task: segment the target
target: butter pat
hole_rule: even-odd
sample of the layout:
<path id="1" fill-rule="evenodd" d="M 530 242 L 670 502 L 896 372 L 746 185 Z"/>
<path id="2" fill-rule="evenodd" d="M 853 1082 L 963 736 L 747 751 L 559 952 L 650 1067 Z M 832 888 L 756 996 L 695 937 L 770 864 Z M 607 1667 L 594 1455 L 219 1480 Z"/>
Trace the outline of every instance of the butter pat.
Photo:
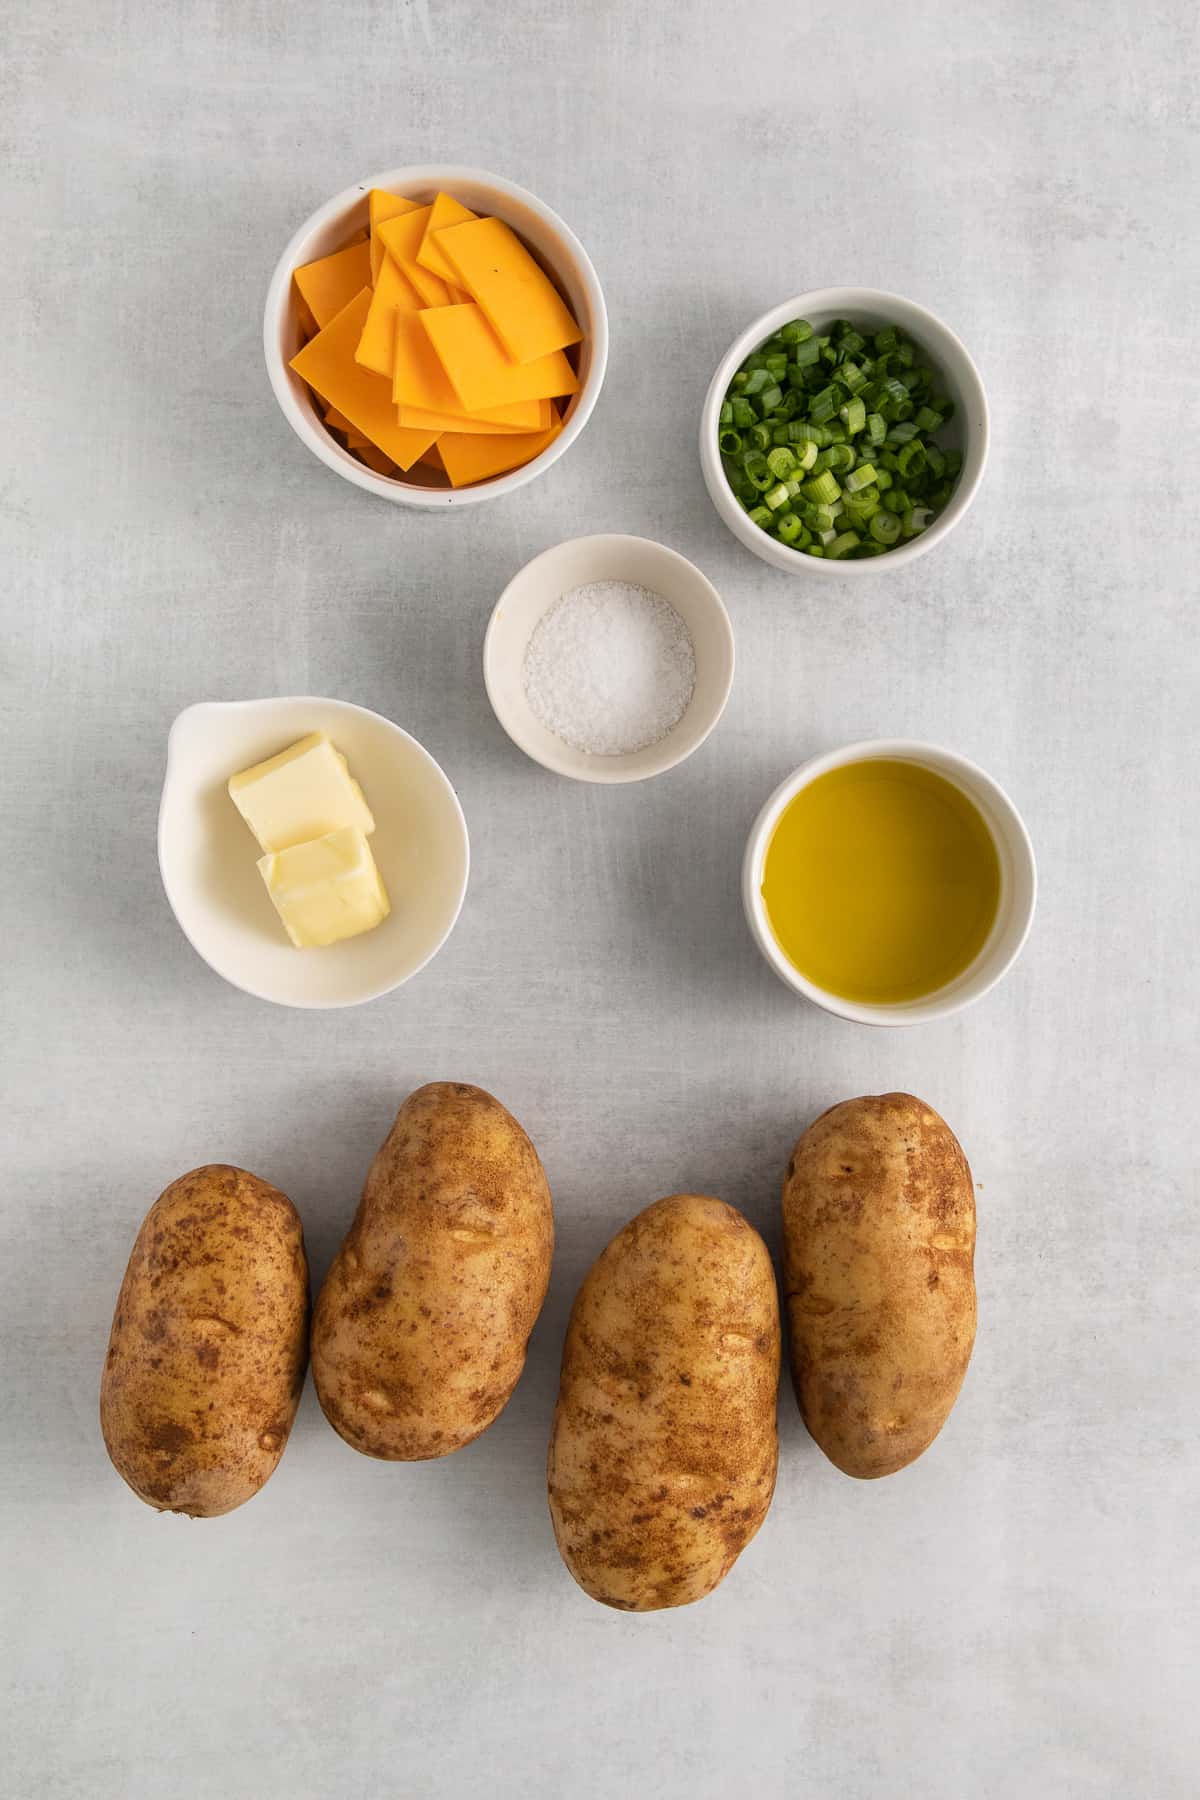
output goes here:
<path id="1" fill-rule="evenodd" d="M 370 835 L 376 824 L 359 787 L 349 773 L 346 760 L 321 731 L 307 736 L 275 756 L 231 777 L 228 792 L 265 853 L 282 851 L 349 827 Z"/>
<path id="2" fill-rule="evenodd" d="M 390 914 L 390 904 L 369 845 L 361 829 L 347 826 L 306 842 L 262 856 L 257 865 L 293 945 L 299 948 L 324 947 L 371 930 Z"/>

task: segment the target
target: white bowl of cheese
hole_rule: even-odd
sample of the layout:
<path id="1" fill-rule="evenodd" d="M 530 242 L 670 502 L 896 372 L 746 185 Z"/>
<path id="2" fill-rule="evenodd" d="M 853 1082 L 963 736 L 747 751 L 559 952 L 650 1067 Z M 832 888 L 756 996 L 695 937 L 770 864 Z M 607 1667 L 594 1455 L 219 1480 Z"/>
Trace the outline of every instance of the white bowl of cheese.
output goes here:
<path id="1" fill-rule="evenodd" d="M 271 386 L 286 420 L 307 448 L 331 470 L 366 491 L 397 504 L 430 509 L 459 508 L 506 495 L 546 471 L 579 436 L 591 416 L 604 379 L 608 349 L 608 324 L 604 298 L 596 272 L 582 243 L 554 211 L 529 190 L 487 171 L 460 164 L 408 165 L 373 175 L 336 195 L 304 221 L 287 244 L 272 275 L 264 308 L 264 354 Z M 351 246 L 355 236 L 368 230 L 370 191 L 379 189 L 424 205 L 444 192 L 477 214 L 505 222 L 552 280 L 582 330 L 582 342 L 570 352 L 577 365 L 578 390 L 564 404 L 562 428 L 544 450 L 522 465 L 465 486 L 451 487 L 445 476 L 416 463 L 404 475 L 377 474 L 334 439 L 315 407 L 312 393 L 289 363 L 304 343 L 294 271 Z"/>
<path id="2" fill-rule="evenodd" d="M 465 818 L 452 785 L 434 758 L 403 728 L 365 708 L 335 699 L 301 696 L 191 705 L 170 728 L 158 831 L 159 866 L 168 901 L 189 943 L 217 974 L 253 997 L 300 1008 L 334 1008 L 363 1003 L 402 985 L 428 963 L 449 936 L 463 904 L 469 871 L 469 843 Z M 332 811 L 319 830 L 370 823 L 369 851 L 391 908 L 381 922 L 342 941 L 309 948 L 296 948 L 268 889 L 269 862 L 258 834 L 267 828 L 250 803 L 231 799 L 230 779 L 319 733 L 341 754 L 368 810 L 345 820 Z"/>

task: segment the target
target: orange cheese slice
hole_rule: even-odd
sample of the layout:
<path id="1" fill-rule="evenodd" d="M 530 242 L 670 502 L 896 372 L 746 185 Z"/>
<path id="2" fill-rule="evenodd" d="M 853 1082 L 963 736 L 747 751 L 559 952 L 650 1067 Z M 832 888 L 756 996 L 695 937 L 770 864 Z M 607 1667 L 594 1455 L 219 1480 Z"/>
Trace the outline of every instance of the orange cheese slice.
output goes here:
<path id="1" fill-rule="evenodd" d="M 388 380 L 364 368 L 354 359 L 372 299 L 371 289 L 366 287 L 291 360 L 290 367 L 372 442 L 405 470 L 436 440 L 437 432 L 402 428 L 397 422 Z"/>
<path id="2" fill-rule="evenodd" d="M 322 328 L 331 321 L 370 279 L 370 258 L 367 243 L 357 243 L 331 255 L 303 266 L 294 272 L 294 281 L 318 328 Z"/>
<path id="3" fill-rule="evenodd" d="M 465 421 L 478 419 L 485 427 L 493 425 L 527 431 L 545 428 L 546 422 L 539 400 L 527 400 L 470 413 L 462 406 L 419 320 L 426 315 L 397 312 L 394 317 L 395 335 L 393 375 L 393 400 L 399 410 L 414 410 L 438 418 L 438 430 L 448 428 L 441 422 L 447 419 L 455 421 L 449 429 L 467 429 Z M 432 417 L 426 417 L 422 425 L 432 424 Z"/>
<path id="4" fill-rule="evenodd" d="M 444 473 L 444 467 L 436 443 L 417 459 L 419 465 L 430 467 Z"/>
<path id="5" fill-rule="evenodd" d="M 370 443 L 360 446 L 351 446 L 360 460 L 368 467 L 379 474 L 392 476 L 396 474 L 396 466 L 386 454 Z"/>
<path id="6" fill-rule="evenodd" d="M 453 299 L 459 297 L 458 278 L 454 270 L 432 239 L 432 234 L 456 224 L 473 221 L 479 217 L 448 194 L 439 193 L 433 202 L 431 212 L 417 256 L 417 262 L 450 285 Z M 461 293 L 461 298 L 466 299 L 471 297 Z"/>
<path id="7" fill-rule="evenodd" d="M 556 420 L 548 430 L 539 433 L 488 437 L 448 433 L 439 436 L 437 447 L 453 487 L 462 487 L 523 465 L 542 453 L 562 429 L 562 420 Z"/>
<path id="8" fill-rule="evenodd" d="M 483 218 L 440 230 L 434 241 L 456 273 L 457 282 L 473 295 L 513 359 L 522 365 L 581 341 L 582 332 L 554 285 L 505 222 L 496 218 Z"/>
<path id="9" fill-rule="evenodd" d="M 416 313 L 421 307 L 420 299 L 411 285 L 390 256 L 385 253 L 379 269 L 363 333 L 356 351 L 356 360 L 376 373 L 390 378 L 393 370 L 395 331 L 394 319 L 397 311 Z"/>
<path id="10" fill-rule="evenodd" d="M 540 421 L 526 421 L 518 425 L 483 418 L 477 419 L 463 412 L 445 413 L 400 405 L 397 409 L 398 422 L 406 428 L 415 429 L 428 428 L 443 432 L 469 433 L 475 435 L 490 435 L 520 433 L 528 434 L 532 429 L 541 428 Z"/>
<path id="11" fill-rule="evenodd" d="M 381 223 L 379 235 L 388 252 L 411 283 L 427 306 L 438 307 L 449 305 L 451 298 L 449 287 L 440 277 L 420 265 L 417 258 L 432 211 L 431 205 Z"/>
<path id="12" fill-rule="evenodd" d="M 370 281 L 375 282 L 384 252 L 384 246 L 378 235 L 379 226 L 386 220 L 419 210 L 419 203 L 384 190 L 372 189 L 369 194 L 369 210 L 371 253 Z"/>
<path id="13" fill-rule="evenodd" d="M 433 347 L 461 407 L 474 414 L 525 399 L 550 398 L 578 391 L 578 378 L 560 349 L 521 365 L 512 361 L 478 305 L 473 303 L 422 311 L 416 317 Z"/>

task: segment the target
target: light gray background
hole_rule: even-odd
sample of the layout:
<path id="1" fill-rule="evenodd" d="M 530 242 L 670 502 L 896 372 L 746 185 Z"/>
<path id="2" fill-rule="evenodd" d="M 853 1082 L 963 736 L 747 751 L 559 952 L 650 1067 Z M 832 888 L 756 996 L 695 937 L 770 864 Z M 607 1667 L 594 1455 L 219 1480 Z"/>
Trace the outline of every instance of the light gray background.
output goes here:
<path id="1" fill-rule="evenodd" d="M 1196 793 L 1197 40 L 1193 5 L 961 4 L 830 9 L 552 0 L 20 6 L 8 0 L 3 74 L 3 659 L 4 1077 L 2 1499 L 6 1791 L 17 1797 L 634 1796 L 1191 1796 L 1197 1790 Z M 566 1312 L 583 1271 L 623 1219 L 663 1192 L 692 1187 L 724 1195 L 775 1239 L 778 1180 L 794 1136 L 831 1101 L 896 1086 L 927 1097 L 959 1132 L 979 1181 L 979 1344 L 957 1411 L 925 1460 L 882 1485 L 844 1480 L 809 1443 L 784 1388 L 779 1492 L 766 1526 L 718 1594 L 690 1611 L 628 1619 L 593 1606 L 559 1564 L 544 1503 L 543 1458 Z M 254 1503 L 218 1523 L 155 1517 L 114 1476 L 96 1429 L 97 1381 L 115 1293 L 141 1215 L 174 1175 L 212 1158 L 244 1163 L 294 1196 L 320 1280 L 400 1098 L 437 1076 L 480 1081 L 511 1105 L 541 1148 L 556 1196 L 560 1252 L 523 1383 L 496 1428 L 448 1463 L 394 1468 L 356 1457 L 325 1425 L 309 1391 L 280 1471 Z M 593 254 L 612 312 L 611 372 L 592 425 L 549 476 L 496 505 L 433 520 L 369 500 L 306 455 L 274 406 L 260 360 L 260 304 L 280 246 L 316 204 L 371 171 L 434 157 L 488 166 L 530 186 L 564 214 Z M 446 950 L 408 989 L 364 1009 L 321 1016 L 279 1011 L 227 989 L 189 950 L 159 891 L 153 836 L 167 725 L 189 701 L 308 691 L 353 699 L 401 721 L 443 762 L 465 804 L 475 857 L 466 909 Z M 804 756 L 858 737 L 896 733 L 948 743 L 994 771 L 1023 809 L 1041 857 L 1041 908 L 1027 953 L 1001 989 L 956 1021 L 892 1034 L 843 1025 L 795 1001 L 761 965 L 738 912 L 738 858 L 760 800 Z M 845 587 L 769 572 L 726 535 L 703 493 L 692 436 L 710 370 L 737 330 L 781 296 L 841 281 L 892 288 L 935 308 L 975 353 L 994 406 L 994 457 L 975 510 L 947 543 L 908 571 Z M 480 636 L 497 592 L 523 561 L 560 538 L 603 528 L 647 533 L 691 555 L 723 591 L 738 635 L 739 674 L 724 724 L 686 767 L 636 789 L 581 788 L 540 772 L 500 734 L 480 682 Z"/>

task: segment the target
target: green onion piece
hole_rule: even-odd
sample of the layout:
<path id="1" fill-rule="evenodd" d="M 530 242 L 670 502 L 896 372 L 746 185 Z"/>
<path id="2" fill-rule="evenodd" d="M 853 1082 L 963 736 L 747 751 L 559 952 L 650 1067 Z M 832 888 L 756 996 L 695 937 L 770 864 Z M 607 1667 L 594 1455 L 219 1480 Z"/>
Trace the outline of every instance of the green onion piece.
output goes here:
<path id="1" fill-rule="evenodd" d="M 846 556 L 848 552 L 858 547 L 861 541 L 859 533 L 851 531 L 846 531 L 835 537 L 826 547 L 826 557 L 840 559 Z"/>
<path id="2" fill-rule="evenodd" d="M 743 447 L 743 441 L 740 433 L 732 428 L 721 431 L 719 438 L 719 446 L 722 454 L 731 457 L 736 457 Z"/>
<path id="3" fill-rule="evenodd" d="M 897 472 L 904 480 L 922 474 L 926 466 L 925 448 L 918 438 L 902 446 L 897 457 Z"/>
<path id="4" fill-rule="evenodd" d="M 813 337 L 813 328 L 809 322 L 803 319 L 796 319 L 786 324 L 780 328 L 779 337 L 784 344 L 796 345 L 809 340 Z"/>
<path id="5" fill-rule="evenodd" d="M 761 391 L 755 396 L 755 402 L 761 416 L 765 416 L 773 411 L 775 407 L 779 405 L 783 397 L 782 390 L 776 382 Z"/>
<path id="6" fill-rule="evenodd" d="M 877 468 L 875 478 L 876 485 L 881 492 L 892 487 L 893 483 L 893 475 L 885 468 Z"/>
<path id="7" fill-rule="evenodd" d="M 896 351 L 896 356 L 901 365 L 907 368 L 914 367 L 916 360 L 915 352 L 909 343 L 902 341 Z"/>
<path id="8" fill-rule="evenodd" d="M 813 473 L 818 474 L 832 467 L 833 461 L 833 455 L 832 448 L 828 447 L 819 451 L 814 460 L 812 467 Z"/>
<path id="9" fill-rule="evenodd" d="M 962 463 L 961 453 L 955 449 L 949 449 L 945 455 L 945 472 L 949 477 L 954 477 L 961 471 Z"/>
<path id="10" fill-rule="evenodd" d="M 885 546 L 893 544 L 898 541 L 901 531 L 901 520 L 891 511 L 881 510 L 872 516 L 869 522 L 868 529 L 871 537 L 877 542 Z"/>
<path id="11" fill-rule="evenodd" d="M 915 421 L 918 429 L 924 432 L 933 432 L 940 428 L 944 421 L 942 415 L 927 405 L 923 404 L 916 413 Z"/>
<path id="12" fill-rule="evenodd" d="M 830 458 L 829 467 L 836 473 L 842 473 L 852 469 L 856 461 L 855 453 L 849 444 L 839 443 L 830 447 L 828 454 Z"/>
<path id="13" fill-rule="evenodd" d="M 793 471 L 797 465 L 793 452 L 784 445 L 772 449 L 767 456 L 767 465 L 777 480 L 785 480 Z"/>
<path id="14" fill-rule="evenodd" d="M 744 454 L 742 465 L 744 474 L 759 492 L 763 492 L 774 483 L 774 478 L 767 464 L 765 455 L 758 451 L 749 451 Z"/>
<path id="15" fill-rule="evenodd" d="M 854 395 L 867 384 L 868 377 L 862 368 L 852 360 L 846 360 L 840 366 L 838 372 L 839 381 Z"/>
<path id="16" fill-rule="evenodd" d="M 819 558 L 823 557 L 824 553 L 823 549 L 819 543 L 812 543 L 805 547 L 805 553 L 813 557 Z"/>
<path id="17" fill-rule="evenodd" d="M 763 498 L 765 505 L 776 512 L 787 503 L 790 497 L 787 487 L 782 481 L 763 492 Z"/>
<path id="18" fill-rule="evenodd" d="M 846 475 L 844 486 L 848 492 L 853 493 L 874 483 L 876 478 L 876 472 L 873 465 L 866 463 L 851 471 Z"/>
<path id="19" fill-rule="evenodd" d="M 771 447 L 772 442 L 771 427 L 761 421 L 756 420 L 745 432 L 746 443 L 752 448 L 765 452 Z"/>
<path id="20" fill-rule="evenodd" d="M 832 419 L 837 411 L 839 402 L 836 387 L 827 386 L 814 395 L 810 403 L 809 411 L 810 417 L 814 423 L 823 424 Z"/>
<path id="21" fill-rule="evenodd" d="M 744 390 L 747 397 L 756 396 L 772 385 L 772 378 L 760 359 L 747 358 L 748 377 Z"/>
<path id="22" fill-rule="evenodd" d="M 757 416 L 753 407 L 749 401 L 743 397 L 737 396 L 732 400 L 733 425 L 741 429 L 746 429 L 755 423 Z"/>
<path id="23" fill-rule="evenodd" d="M 903 532 L 906 537 L 918 535 L 927 529 L 933 518 L 933 513 L 928 507 L 920 506 L 909 509 L 905 514 L 903 520 Z"/>
<path id="24" fill-rule="evenodd" d="M 793 512 L 787 512 L 780 517 L 777 527 L 778 537 L 785 543 L 794 545 L 804 531 L 804 527 L 799 517 Z"/>
<path id="25" fill-rule="evenodd" d="M 917 426 L 911 420 L 894 424 L 890 427 L 887 437 L 887 443 L 897 446 L 910 442 L 917 434 Z"/>
<path id="26" fill-rule="evenodd" d="M 733 424 L 733 413 L 731 401 L 727 399 L 721 404 L 718 421 L 719 427 L 723 428 Z"/>
<path id="27" fill-rule="evenodd" d="M 774 516 L 767 506 L 759 505 L 751 510 L 747 515 L 750 521 L 762 528 L 770 528 L 773 523 Z"/>
<path id="28" fill-rule="evenodd" d="M 748 382 L 749 376 L 743 368 L 732 379 L 729 391 L 732 397 L 743 393 Z"/>
<path id="29" fill-rule="evenodd" d="M 819 364 L 821 346 L 815 338 L 811 337 L 806 341 L 793 345 L 791 349 L 791 367 L 800 372 Z"/>
<path id="30" fill-rule="evenodd" d="M 788 490 L 789 497 L 794 500 L 800 496 L 802 491 L 802 484 L 798 474 L 793 474 L 785 478 L 785 484 Z"/>
<path id="31" fill-rule="evenodd" d="M 786 372 L 788 360 L 786 352 L 781 349 L 766 355 L 765 366 L 777 382 L 782 380 Z"/>
<path id="32" fill-rule="evenodd" d="M 827 505 L 831 504 L 840 497 L 841 489 L 835 477 L 828 468 L 812 477 L 805 483 L 802 490 L 806 498 L 814 502 Z"/>
<path id="33" fill-rule="evenodd" d="M 929 470 L 936 480 L 941 478 L 945 471 L 946 458 L 936 445 L 928 443 L 925 447 L 926 460 Z"/>
<path id="34" fill-rule="evenodd" d="M 869 441 L 873 445 L 882 443 L 886 437 L 887 427 L 886 422 L 878 412 L 872 412 L 867 415 L 866 422 L 866 429 Z"/>
<path id="35" fill-rule="evenodd" d="M 839 409 L 839 415 L 849 433 L 853 435 L 859 432 L 864 428 L 866 419 L 866 408 L 861 398 L 855 397 Z"/>
<path id="36" fill-rule="evenodd" d="M 873 340 L 876 351 L 881 353 L 894 350 L 899 342 L 899 334 L 893 326 L 887 326 L 876 333 Z"/>
<path id="37" fill-rule="evenodd" d="M 913 505 L 912 499 L 902 487 L 895 485 L 889 492 L 887 505 L 889 509 L 901 515 Z"/>

